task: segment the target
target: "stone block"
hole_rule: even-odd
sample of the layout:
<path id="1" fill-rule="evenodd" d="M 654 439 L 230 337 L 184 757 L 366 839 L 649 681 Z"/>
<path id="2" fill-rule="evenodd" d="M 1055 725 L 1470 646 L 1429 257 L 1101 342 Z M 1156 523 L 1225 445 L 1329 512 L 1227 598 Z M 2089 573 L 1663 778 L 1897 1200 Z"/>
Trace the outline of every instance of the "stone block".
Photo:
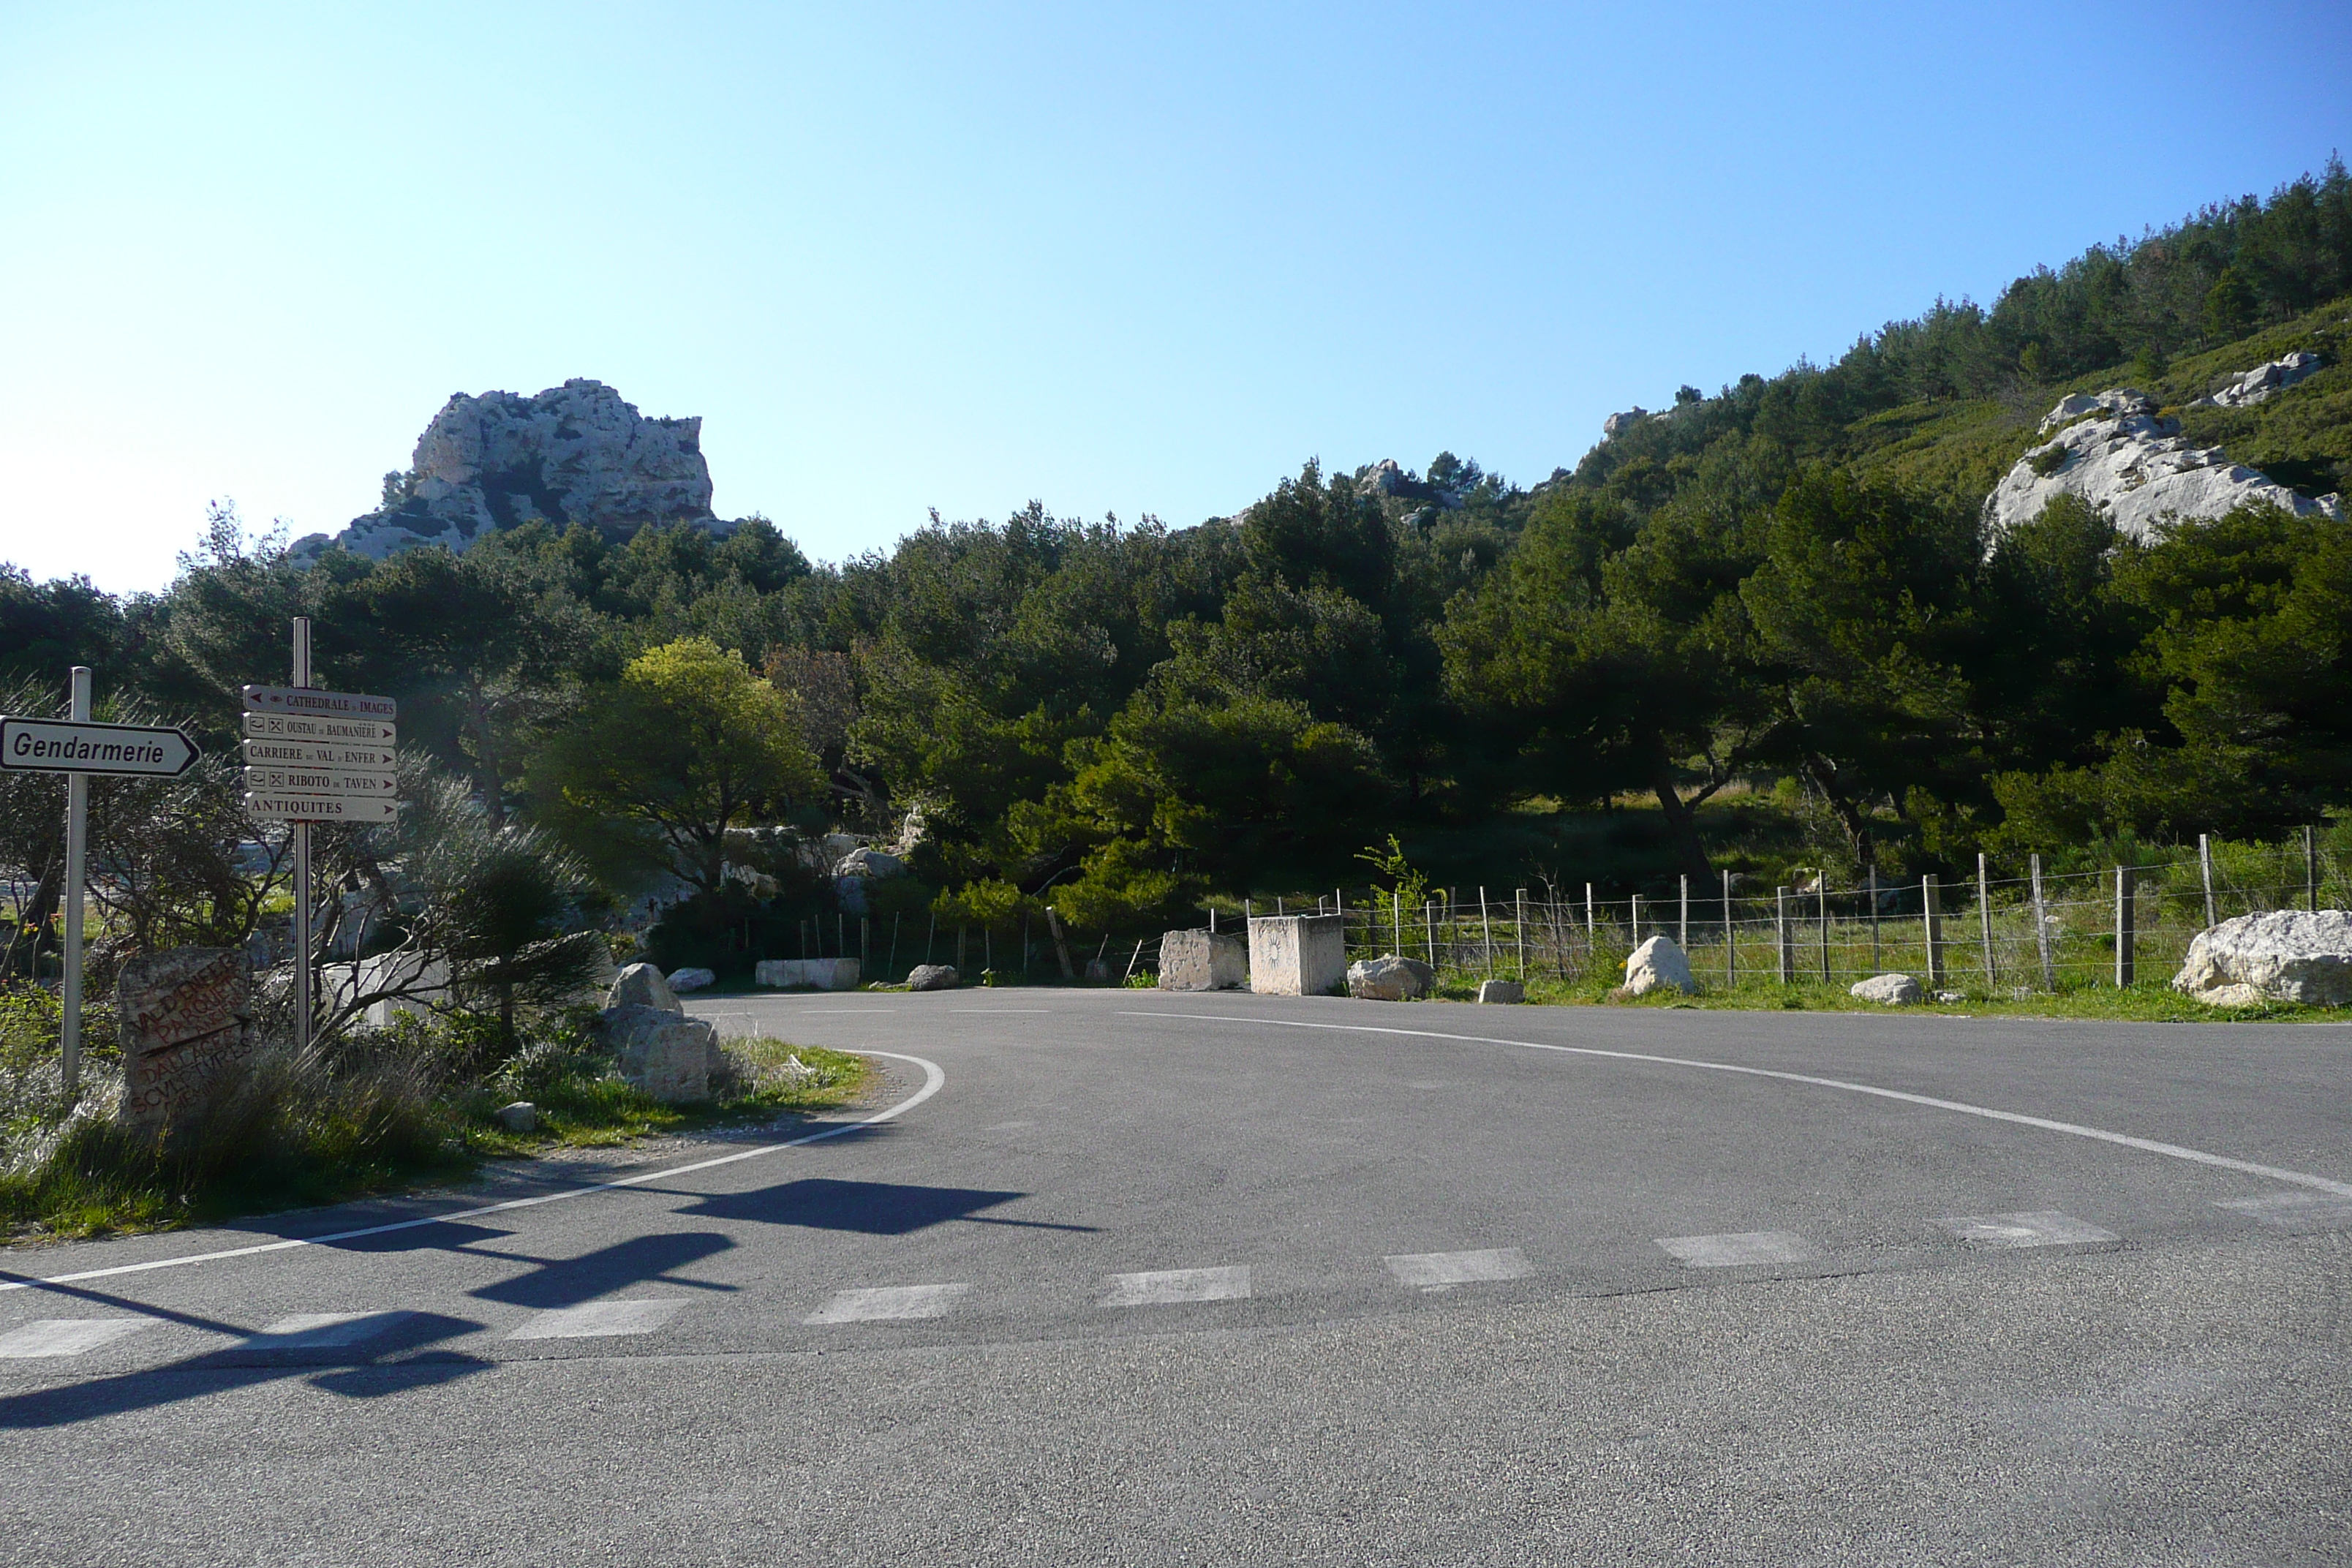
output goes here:
<path id="1" fill-rule="evenodd" d="M 1161 941 L 1158 985 L 1160 989 L 1182 992 L 1203 992 L 1235 988 L 1249 979 L 1248 957 L 1242 939 L 1223 931 L 1213 934 L 1204 929 L 1166 931 Z"/>
<path id="2" fill-rule="evenodd" d="M 673 994 L 683 994 L 709 988 L 718 981 L 714 971 L 701 967 L 684 967 L 670 973 L 667 979 Z"/>
<path id="3" fill-rule="evenodd" d="M 1344 917 L 1338 915 L 1283 915 L 1251 919 L 1248 929 L 1248 976 L 1253 993 L 1263 994 L 1322 995 L 1337 992 L 1345 986 L 1348 971 L 1344 942 Z"/>
<path id="4" fill-rule="evenodd" d="M 1517 981 L 1488 980 L 1481 983 L 1477 995 L 1477 1002 L 1487 1005 L 1517 1005 L 1525 1002 L 1524 985 Z"/>
<path id="5" fill-rule="evenodd" d="M 1850 994 L 1857 998 L 1878 1003 L 1884 1005 L 1904 1005 L 1918 1004 L 1924 1000 L 1924 990 L 1916 979 L 1906 973 L 1889 973 L 1872 976 L 1850 985 Z"/>
<path id="6" fill-rule="evenodd" d="M 141 1131 L 160 1132 L 201 1115 L 215 1093 L 235 1077 L 255 1050 L 248 972 L 243 949 L 189 947 L 140 955 L 125 961 L 118 979 L 115 1000 L 125 1077 L 120 1121 Z"/>
<path id="7" fill-rule="evenodd" d="M 606 1009 L 599 1016 L 603 1039 L 625 1080 L 665 1103 L 684 1103 L 709 1099 L 711 1069 L 719 1054 L 716 1030 L 710 1023 L 652 1006 L 626 1005 Z"/>
<path id="8" fill-rule="evenodd" d="M 760 985 L 776 987 L 810 986 L 825 990 L 854 990 L 860 983 L 860 963 L 856 958 L 842 958 L 761 961 L 755 966 L 755 980 Z"/>
<path id="9" fill-rule="evenodd" d="M 909 992 L 923 992 L 956 988 L 960 980 L 958 970 L 947 965 L 925 964 L 916 966 L 908 974 L 907 985 Z"/>

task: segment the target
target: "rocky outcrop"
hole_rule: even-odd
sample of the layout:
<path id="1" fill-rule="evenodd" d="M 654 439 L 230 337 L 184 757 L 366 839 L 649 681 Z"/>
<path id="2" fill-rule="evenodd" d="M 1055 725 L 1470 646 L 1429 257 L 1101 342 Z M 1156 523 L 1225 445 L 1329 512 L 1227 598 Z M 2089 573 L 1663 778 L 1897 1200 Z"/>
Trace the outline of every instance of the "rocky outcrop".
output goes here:
<path id="1" fill-rule="evenodd" d="M 725 533 L 733 528 L 711 514 L 712 483 L 699 444 L 700 418 L 645 418 L 614 389 L 592 379 L 574 379 L 529 397 L 503 392 L 452 395 L 419 438 L 409 472 L 389 482 L 384 504 L 335 535 L 311 534 L 294 545 L 296 556 L 313 559 L 333 547 L 380 560 L 410 546 L 438 543 L 460 552 L 490 531 L 536 520 L 561 526 L 577 522 L 619 539 L 651 522 L 684 521 Z"/>
<path id="2" fill-rule="evenodd" d="M 2261 404 L 2275 393 L 2294 385 L 2323 367 L 2319 355 L 2306 352 L 2296 352 L 2251 370 L 2226 386 L 2190 405 L 2240 407 Z"/>
<path id="3" fill-rule="evenodd" d="M 1924 1000 L 1924 991 L 1917 980 L 1908 974 L 1889 973 L 1874 975 L 1854 984 L 1850 988 L 1850 994 L 1860 999 L 1889 1006 L 1916 1005 Z"/>
<path id="4" fill-rule="evenodd" d="M 1686 956 L 1672 938 L 1660 934 L 1647 939 L 1625 960 L 1622 994 L 1636 998 L 1664 987 L 1695 994 L 1697 988 Z"/>
<path id="5" fill-rule="evenodd" d="M 1604 439 L 1613 438 L 1633 425 L 1649 416 L 1649 411 L 1637 405 L 1630 410 L 1611 415 L 1603 422 Z"/>
<path id="6" fill-rule="evenodd" d="M 2352 912 L 2341 910 L 2297 911 L 2284 910 L 2227 920 L 2196 936 L 2172 984 L 2200 1001 L 2221 1006 L 2243 1006 L 2275 1001 L 2327 1006 L 2352 1005 Z"/>
<path id="7" fill-rule="evenodd" d="M 2012 468 L 1985 502 L 1987 523 L 1995 535 L 2033 518 L 2061 495 L 2077 496 L 2105 515 L 2126 535 L 2141 538 L 2166 518 L 2217 518 L 2248 502 L 2268 502 L 2301 515 L 2345 516 L 2340 496 L 2309 499 L 2243 465 L 2233 464 L 2219 448 L 2199 448 L 2181 437 L 2179 421 L 2158 416 L 2156 402 L 2132 388 L 2114 388 L 2095 395 L 2075 394 L 2061 401 L 2042 422 L 2042 441 Z"/>
<path id="8" fill-rule="evenodd" d="M 1356 998 L 1391 1001 L 1413 1000 L 1428 995 L 1434 985 L 1434 972 L 1427 963 L 1407 957 L 1391 954 L 1354 963 L 1347 972 L 1348 993 Z"/>

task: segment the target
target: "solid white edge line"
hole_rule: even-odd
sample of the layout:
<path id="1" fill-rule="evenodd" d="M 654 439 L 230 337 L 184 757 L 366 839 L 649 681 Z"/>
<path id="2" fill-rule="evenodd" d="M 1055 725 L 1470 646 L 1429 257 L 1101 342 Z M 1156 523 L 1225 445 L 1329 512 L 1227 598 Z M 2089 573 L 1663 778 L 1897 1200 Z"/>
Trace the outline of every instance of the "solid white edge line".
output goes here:
<path id="1" fill-rule="evenodd" d="M 2181 1146 L 2077 1124 L 1835 1079 L 1698 1059 L 1380 1026 L 1313 1022 L 1227 1015 L 1196 1015 L 1131 1010 L 1121 1016 L 1160 1017 L 1394 1035 L 1503 1046 L 1738 1074 L 1833 1089 L 2095 1140 L 2147 1152 L 2257 1176 L 2352 1197 L 2352 1184 L 2207 1152 Z"/>
<path id="2" fill-rule="evenodd" d="M 924 1068 L 925 1085 L 910 1097 L 871 1116 L 782 1142 L 761 1145 L 714 1158 L 591 1184 L 463 1210 L 323 1235 L 80 1271 L 39 1279 L 0 1281 L 0 1292 L 139 1273 L 259 1255 L 399 1232 L 502 1213 L 637 1185 L 722 1166 L 838 1136 L 893 1120 L 935 1095 L 945 1084 L 944 1071 L 927 1059 L 894 1052 L 865 1048 L 857 1053 L 910 1062 Z"/>

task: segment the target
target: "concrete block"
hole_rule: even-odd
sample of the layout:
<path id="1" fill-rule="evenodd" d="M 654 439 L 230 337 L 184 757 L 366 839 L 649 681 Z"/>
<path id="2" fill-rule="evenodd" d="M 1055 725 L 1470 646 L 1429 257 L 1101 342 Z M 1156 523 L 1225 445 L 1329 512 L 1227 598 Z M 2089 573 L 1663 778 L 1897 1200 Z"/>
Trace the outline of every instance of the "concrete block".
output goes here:
<path id="1" fill-rule="evenodd" d="M 1344 917 L 1338 915 L 1286 915 L 1252 919 L 1249 922 L 1249 976 L 1254 993 L 1269 994 L 1319 995 L 1334 993 L 1346 985 L 1348 972 L 1344 942 Z"/>
<path id="2" fill-rule="evenodd" d="M 1524 986 L 1519 981 L 1488 980 L 1481 983 L 1476 999 L 1480 1004 L 1497 1005 L 1516 1005 L 1525 1003 Z"/>
<path id="3" fill-rule="evenodd" d="M 858 959 L 842 958 L 761 961 L 755 967 L 756 984 L 773 987 L 811 986 L 826 990 L 853 990 L 860 984 L 860 966 Z"/>
<path id="4" fill-rule="evenodd" d="M 1161 942 L 1158 986 L 1161 989 L 1186 993 L 1236 988 L 1250 978 L 1247 954 L 1241 938 L 1223 932 L 1213 934 L 1204 930 L 1166 931 Z"/>

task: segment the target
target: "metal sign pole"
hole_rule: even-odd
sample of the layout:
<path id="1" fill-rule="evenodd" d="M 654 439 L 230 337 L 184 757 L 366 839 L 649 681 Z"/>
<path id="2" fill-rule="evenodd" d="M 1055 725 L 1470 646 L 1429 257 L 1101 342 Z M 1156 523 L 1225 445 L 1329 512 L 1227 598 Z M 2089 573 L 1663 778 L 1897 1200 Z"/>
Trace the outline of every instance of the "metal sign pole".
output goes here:
<path id="1" fill-rule="evenodd" d="M 62 1089 L 68 1105 L 77 1095 L 79 1074 L 83 977 L 84 891 L 89 790 L 89 774 L 78 772 L 68 774 L 66 860 L 64 962 L 60 1040 Z M 91 669 L 77 665 L 70 672 L 69 719 L 76 722 L 89 722 L 91 710 Z"/>
<path id="2" fill-rule="evenodd" d="M 295 1047 L 298 1052 L 308 1050 L 313 1017 L 311 949 L 312 889 L 311 826 L 306 820 L 293 824 L 295 896 L 293 931 L 295 952 Z M 292 685 L 299 689 L 311 686 L 311 624 L 309 617 L 296 617 L 292 624 L 293 646 Z"/>

